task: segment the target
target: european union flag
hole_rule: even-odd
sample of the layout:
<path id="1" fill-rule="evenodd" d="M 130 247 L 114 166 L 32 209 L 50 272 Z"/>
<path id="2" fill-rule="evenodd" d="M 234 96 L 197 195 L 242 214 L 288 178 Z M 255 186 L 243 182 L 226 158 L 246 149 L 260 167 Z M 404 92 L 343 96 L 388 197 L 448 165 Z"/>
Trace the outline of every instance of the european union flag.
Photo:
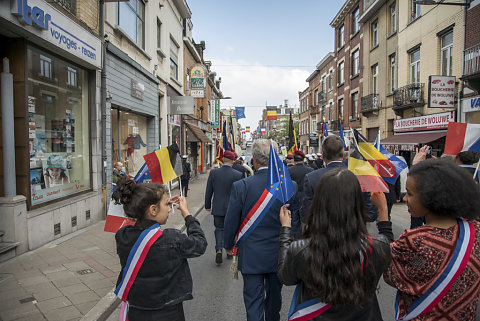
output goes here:
<path id="1" fill-rule="evenodd" d="M 270 147 L 269 165 L 268 168 L 268 183 L 267 190 L 272 194 L 284 204 L 293 196 L 295 192 L 293 186 L 288 170 L 275 151 L 272 145 Z"/>
<path id="2" fill-rule="evenodd" d="M 339 123 L 340 125 L 340 134 L 339 132 L 340 137 L 342 140 L 344 144 L 344 149 L 345 151 L 346 147 L 344 135 L 343 128 L 341 120 Z"/>
<path id="3" fill-rule="evenodd" d="M 226 121 L 223 122 L 222 139 L 223 146 L 224 151 L 230 150 L 229 148 L 227 135 L 226 132 Z"/>
<path id="4" fill-rule="evenodd" d="M 245 107 L 235 107 L 236 112 L 237 120 L 244 118 L 246 118 L 245 113 Z"/>
<path id="5" fill-rule="evenodd" d="M 382 177 L 386 182 L 393 185 L 400 174 L 404 169 L 408 167 L 408 165 L 403 161 L 388 151 L 381 145 L 380 140 L 380 135 L 379 133 L 376 140 L 374 143 L 374 147 L 379 151 L 395 166 L 396 172 L 396 176 L 394 177 Z"/>
<path id="6" fill-rule="evenodd" d="M 327 128 L 328 122 L 325 122 L 324 125 L 324 137 L 328 137 L 329 133 L 328 134 L 328 130 Z"/>
<path id="7" fill-rule="evenodd" d="M 137 184 L 141 184 L 142 183 L 146 180 L 151 180 L 151 178 L 150 173 L 146 164 L 145 162 L 144 164 L 138 172 L 134 178 L 134 180 Z"/>

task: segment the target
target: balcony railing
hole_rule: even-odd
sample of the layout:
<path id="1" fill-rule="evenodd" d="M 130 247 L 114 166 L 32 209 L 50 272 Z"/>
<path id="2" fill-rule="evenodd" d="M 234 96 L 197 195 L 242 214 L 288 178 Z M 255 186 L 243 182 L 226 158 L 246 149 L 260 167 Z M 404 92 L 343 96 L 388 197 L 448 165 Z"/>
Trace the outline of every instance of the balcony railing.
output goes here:
<path id="1" fill-rule="evenodd" d="M 378 111 L 379 107 L 378 98 L 379 94 L 371 94 L 361 98 L 361 111 L 362 113 L 366 113 L 376 111 Z"/>
<path id="2" fill-rule="evenodd" d="M 397 89 L 394 92 L 394 104 L 393 109 L 399 109 L 397 110 L 415 107 L 419 107 L 424 105 L 424 83 L 413 83 L 408 85 L 407 85 Z"/>
<path id="3" fill-rule="evenodd" d="M 467 76 L 475 74 L 480 73 L 480 43 L 476 45 L 464 50 L 464 71 L 462 75 Z"/>

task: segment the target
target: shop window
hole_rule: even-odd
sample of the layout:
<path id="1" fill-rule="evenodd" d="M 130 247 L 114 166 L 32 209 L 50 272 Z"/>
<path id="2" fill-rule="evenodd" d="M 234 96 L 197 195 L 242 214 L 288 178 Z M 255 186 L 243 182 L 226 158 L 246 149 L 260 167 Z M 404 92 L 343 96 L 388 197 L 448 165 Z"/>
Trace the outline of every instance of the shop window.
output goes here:
<path id="1" fill-rule="evenodd" d="M 52 78 L 52 62 L 51 58 L 48 57 L 43 55 L 40 55 L 40 61 L 39 59 L 40 65 L 40 71 L 39 75 L 46 78 Z"/>
<path id="2" fill-rule="evenodd" d="M 134 177 L 144 163 L 143 155 L 147 154 L 147 146 L 146 142 L 147 132 L 147 118 L 144 116 L 116 109 L 111 110 L 112 131 L 113 149 L 112 158 L 113 164 L 120 162 L 123 164 L 125 174 Z"/>
<path id="3" fill-rule="evenodd" d="M 117 23 L 120 28 L 139 46 L 143 49 L 145 49 L 145 41 L 144 37 L 145 23 L 145 5 L 142 0 L 131 0 L 127 2 L 119 2 L 117 6 Z"/>
<path id="4" fill-rule="evenodd" d="M 88 85 L 88 75 L 86 71 L 80 68 L 74 68 L 64 60 L 51 56 L 47 58 L 44 52 L 34 47 L 28 47 L 27 51 L 28 69 L 28 80 L 27 84 L 28 98 L 28 132 L 29 152 L 31 204 L 36 205 L 90 189 L 90 151 Z M 67 73 L 59 74 L 59 79 L 53 79 L 53 83 L 44 83 L 40 77 L 51 77 L 53 64 L 60 70 L 67 70 Z"/>

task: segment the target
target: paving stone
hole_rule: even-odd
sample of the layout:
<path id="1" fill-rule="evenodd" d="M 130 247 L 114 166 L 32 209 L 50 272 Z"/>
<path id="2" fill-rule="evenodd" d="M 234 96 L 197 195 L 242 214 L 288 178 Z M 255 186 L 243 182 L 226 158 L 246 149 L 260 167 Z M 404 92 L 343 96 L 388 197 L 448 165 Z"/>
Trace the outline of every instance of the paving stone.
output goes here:
<path id="1" fill-rule="evenodd" d="M 3 321 L 7 321 L 14 320 L 20 318 L 30 317 L 31 316 L 39 313 L 39 311 L 35 305 L 31 302 L 15 306 L 10 309 L 1 310 L 0 313 L 0 317 Z"/>
<path id="2" fill-rule="evenodd" d="M 56 265 L 54 266 L 50 266 L 46 268 L 41 269 L 41 272 L 44 274 L 49 274 L 62 271 L 64 271 L 67 269 L 62 265 Z"/>
<path id="3" fill-rule="evenodd" d="M 43 283 L 30 285 L 31 286 L 26 286 L 22 287 L 28 292 L 31 293 L 37 291 L 37 292 L 43 290 L 52 290 L 52 291 L 56 289 L 52 282 L 48 281 Z"/>
<path id="4" fill-rule="evenodd" d="M 79 278 L 75 277 L 70 277 L 72 278 L 65 278 L 57 280 L 54 280 L 52 281 L 55 286 L 59 288 L 63 288 L 76 284 L 82 283 L 82 282 Z"/>
<path id="5" fill-rule="evenodd" d="M 39 302 L 54 298 L 60 297 L 63 296 L 61 292 L 55 288 L 46 289 L 42 289 L 40 288 L 38 289 L 33 291 L 33 295 L 36 299 Z"/>
<path id="6" fill-rule="evenodd" d="M 83 282 L 87 281 L 100 280 L 104 279 L 106 277 L 104 275 L 98 272 L 94 272 L 94 273 L 82 275 L 79 275 L 78 279 L 79 278 Z"/>
<path id="7" fill-rule="evenodd" d="M 82 317 L 82 314 L 73 306 L 69 306 L 67 307 L 61 308 L 50 311 L 47 313 L 45 313 L 45 316 L 48 321 L 64 321 Z"/>
<path id="8" fill-rule="evenodd" d="M 27 270 L 29 271 L 20 270 L 17 272 L 13 273 L 13 274 L 17 280 L 29 278 L 37 276 L 43 276 L 43 274 L 40 270 L 36 269 L 32 270 Z"/>
<path id="9" fill-rule="evenodd" d="M 92 280 L 85 280 L 83 283 L 93 290 L 102 288 L 107 287 L 113 287 L 114 285 L 114 284 L 110 279 L 106 278 L 102 279 Z"/>
<path id="10" fill-rule="evenodd" d="M 27 278 L 18 279 L 18 282 L 23 288 L 31 286 L 38 284 L 49 282 L 49 281 L 46 276 L 42 275 L 43 276 L 38 276 Z"/>
<path id="11" fill-rule="evenodd" d="M 75 272 L 77 271 L 91 268 L 92 267 L 82 261 L 78 261 L 80 262 L 67 263 L 63 264 L 65 267 L 71 271 Z"/>
<path id="12" fill-rule="evenodd" d="M 4 289 L 0 287 L 0 302 L 6 299 L 14 299 L 24 297 L 26 296 L 27 292 L 26 290 L 17 285 L 17 288 L 8 289 Z"/>
<path id="13" fill-rule="evenodd" d="M 20 319 L 15 319 L 15 321 L 44 321 L 46 320 L 41 312 L 36 312 L 38 313 L 33 313 L 30 315 L 26 317 L 18 318 Z"/>
<path id="14" fill-rule="evenodd" d="M 98 294 L 100 297 L 104 297 L 105 295 L 111 291 L 115 290 L 114 289 L 113 287 L 104 287 L 106 288 L 95 289 L 94 292 Z"/>
<path id="15" fill-rule="evenodd" d="M 89 289 L 86 285 L 79 283 L 81 284 L 77 284 L 69 286 L 62 288 L 60 288 L 60 290 L 63 294 L 68 296 L 73 294 L 82 292 L 89 291 Z"/>
<path id="16" fill-rule="evenodd" d="M 52 281 L 56 280 L 65 279 L 71 278 L 76 276 L 75 275 L 74 272 L 68 270 L 64 270 L 64 271 L 53 272 L 48 274 L 47 277 L 47 278 Z"/>
<path id="17" fill-rule="evenodd" d="M 77 304 L 75 305 L 78 310 L 84 315 L 88 313 L 98 302 L 98 300 L 94 301 L 92 301 L 83 303 L 81 304 Z"/>
<path id="18" fill-rule="evenodd" d="M 12 309 L 21 306 L 21 304 L 18 298 L 1 298 L 0 301 L 0 311 L 1 311 Z M 24 295 L 20 298 L 25 298 L 31 295 Z"/>
<path id="19" fill-rule="evenodd" d="M 37 303 L 37 307 L 44 313 L 60 308 L 72 305 L 72 302 L 62 295 L 61 297 L 51 299 L 40 302 Z"/>
<path id="20" fill-rule="evenodd" d="M 69 295 L 67 295 L 67 298 L 75 305 L 93 301 L 97 302 L 101 299 L 100 298 L 95 292 L 91 291 L 85 291 L 87 292 L 82 292 L 76 293 Z"/>

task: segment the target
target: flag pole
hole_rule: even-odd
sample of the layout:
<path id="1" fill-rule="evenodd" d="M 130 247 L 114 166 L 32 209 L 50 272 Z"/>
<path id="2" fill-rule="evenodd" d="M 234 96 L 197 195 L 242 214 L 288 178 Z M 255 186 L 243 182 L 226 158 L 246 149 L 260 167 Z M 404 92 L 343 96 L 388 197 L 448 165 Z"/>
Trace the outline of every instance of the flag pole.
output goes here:
<path id="1" fill-rule="evenodd" d="M 183 197 L 183 191 L 181 182 L 181 178 L 179 177 L 178 177 L 180 192 L 180 196 Z"/>
<path id="2" fill-rule="evenodd" d="M 475 172 L 474 173 L 473 178 L 474 180 L 476 176 L 477 176 L 479 168 L 480 162 L 479 160 L 477 163 L 477 164 Z"/>

